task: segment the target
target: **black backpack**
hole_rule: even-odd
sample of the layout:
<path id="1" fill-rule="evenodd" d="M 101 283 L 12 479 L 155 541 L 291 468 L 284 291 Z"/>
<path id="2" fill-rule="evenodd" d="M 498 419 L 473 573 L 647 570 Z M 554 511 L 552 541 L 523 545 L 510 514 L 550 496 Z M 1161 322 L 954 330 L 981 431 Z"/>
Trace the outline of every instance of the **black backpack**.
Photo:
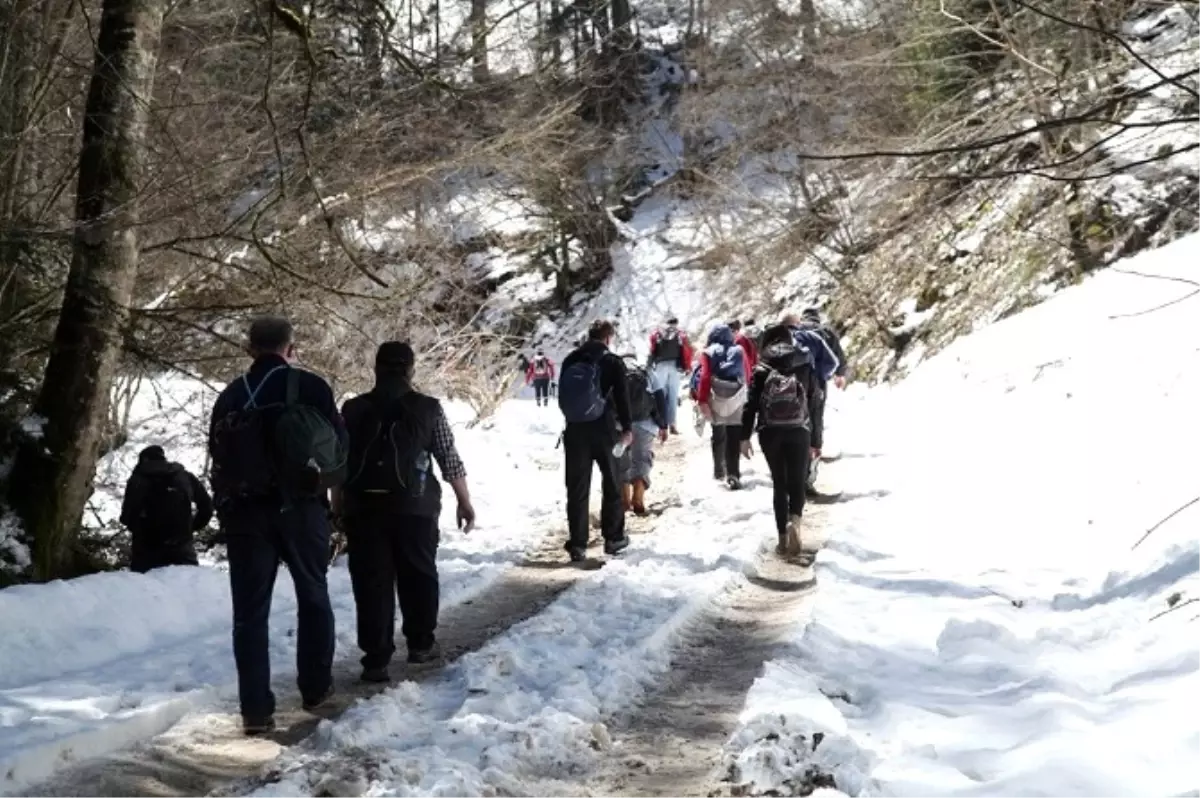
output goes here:
<path id="1" fill-rule="evenodd" d="M 661 331 L 656 343 L 655 349 L 652 355 L 653 362 L 673 362 L 678 360 L 682 353 L 682 345 L 679 328 L 668 328 Z"/>
<path id="2" fill-rule="evenodd" d="M 192 531 L 193 513 L 193 500 L 190 482 L 185 471 L 175 470 L 139 474 L 145 485 L 139 516 L 141 527 L 156 543 L 167 544 L 186 540 Z"/>
<path id="3" fill-rule="evenodd" d="M 627 383 L 630 402 L 631 417 L 633 421 L 644 421 L 652 418 L 655 408 L 654 398 L 649 389 L 649 378 L 647 372 L 641 367 L 634 365 L 627 365 Z"/>
<path id="4" fill-rule="evenodd" d="M 602 370 L 601 365 L 602 356 L 596 359 L 578 358 L 560 374 L 558 390 L 558 403 L 567 423 L 588 423 L 602 418 L 607 410 L 607 396 L 603 391 L 601 385 Z"/>
<path id="5" fill-rule="evenodd" d="M 429 452 L 424 448 L 426 436 L 417 415 L 400 400 L 389 403 L 369 393 L 366 398 L 368 409 L 356 423 L 351 433 L 350 475 L 345 484 L 345 490 L 354 496 L 399 501 L 422 496 L 431 462 Z"/>
<path id="6" fill-rule="evenodd" d="M 279 366 L 266 374 L 255 389 L 251 389 L 246 375 L 242 378 L 248 397 L 241 409 L 228 414 L 215 424 L 212 437 L 213 483 L 215 492 L 222 496 L 245 497 L 270 495 L 278 491 L 293 495 L 316 495 L 344 481 L 346 472 L 346 452 L 337 432 L 327 418 L 318 409 L 298 402 L 300 372 L 287 366 Z M 279 369 L 288 371 L 284 404 L 258 405 L 255 400 L 259 390 Z"/>
<path id="7" fill-rule="evenodd" d="M 780 343 L 771 346 L 763 354 L 763 366 L 767 371 L 761 394 L 759 410 L 763 428 L 811 428 L 807 390 L 806 369 L 812 370 L 812 353 L 793 344 Z"/>

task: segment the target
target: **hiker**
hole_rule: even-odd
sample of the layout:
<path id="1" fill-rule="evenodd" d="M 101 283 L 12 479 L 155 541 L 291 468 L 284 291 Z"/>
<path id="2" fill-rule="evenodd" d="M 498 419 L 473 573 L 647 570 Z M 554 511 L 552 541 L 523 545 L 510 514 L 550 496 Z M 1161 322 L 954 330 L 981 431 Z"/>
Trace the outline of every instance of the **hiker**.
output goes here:
<path id="1" fill-rule="evenodd" d="M 605 553 L 615 555 L 627 548 L 629 541 L 624 531 L 624 515 L 616 460 L 634 439 L 626 370 L 623 360 L 608 349 L 616 333 L 613 322 L 601 319 L 590 324 L 587 342 L 564 358 L 559 377 L 558 402 L 567 424 L 563 435 L 569 538 L 565 546 L 572 563 L 585 560 L 589 533 L 589 499 L 593 464 L 599 467 L 602 483 L 601 529 Z M 614 444 L 620 444 L 618 452 L 614 453 Z"/>
<path id="2" fill-rule="evenodd" d="M 709 332 L 706 347 L 700 355 L 700 373 L 696 400 L 705 418 L 712 426 L 712 451 L 714 467 L 714 479 L 725 482 L 732 491 L 741 489 L 740 468 L 740 428 L 750 375 L 748 371 L 745 353 L 735 342 L 735 336 L 729 325 L 719 324 Z"/>
<path id="3" fill-rule="evenodd" d="M 754 320 L 749 320 L 744 325 L 740 320 L 733 320 L 729 325 L 735 336 L 735 343 L 742 348 L 747 364 L 748 373 L 752 374 L 757 364 L 757 345 L 751 333 L 757 335 L 759 331 L 754 326 Z"/>
<path id="4" fill-rule="evenodd" d="M 209 440 L 215 505 L 222 531 L 226 538 L 233 611 L 233 642 L 243 728 L 247 735 L 265 734 L 274 728 L 275 699 L 270 686 L 268 622 L 274 585 L 281 560 L 287 565 L 297 598 L 297 681 L 305 710 L 314 710 L 325 704 L 333 694 L 334 618 L 325 577 L 331 554 L 327 490 L 344 478 L 346 434 L 330 385 L 318 375 L 294 366 L 293 326 L 282 317 L 262 317 L 250 325 L 248 352 L 254 359 L 249 371 L 226 386 L 214 404 Z"/>
<path id="5" fill-rule="evenodd" d="M 759 364 L 754 373 L 743 412 L 741 434 L 743 456 L 752 456 L 751 437 L 757 430 L 760 447 L 769 467 L 773 485 L 773 504 L 778 538 L 777 553 L 794 555 L 800 552 L 800 525 L 806 498 L 805 483 L 810 458 L 816 455 L 821 445 L 821 431 L 811 423 L 815 411 L 817 378 L 811 352 L 797 343 L 790 329 L 784 324 L 764 331 Z"/>
<path id="6" fill-rule="evenodd" d="M 688 392 L 689 398 L 692 403 L 693 413 L 693 420 L 696 433 L 699 436 L 703 436 L 706 419 L 703 409 L 699 403 L 698 398 L 698 394 L 701 366 L 698 358 L 693 366 L 688 383 Z"/>
<path id="7" fill-rule="evenodd" d="M 820 428 L 823 437 L 825 408 L 828 391 L 828 382 L 832 379 L 839 388 L 844 388 L 846 367 L 845 356 L 836 333 L 821 322 L 819 310 L 814 307 L 808 307 L 798 316 L 790 313 L 783 322 L 790 327 L 800 344 L 812 350 L 816 366 L 817 389 L 816 408 L 812 421 L 814 429 Z M 806 481 L 809 491 L 815 490 L 815 481 L 820 461 L 819 454 L 812 459 Z"/>
<path id="8" fill-rule="evenodd" d="M 677 435 L 676 415 L 679 403 L 680 387 L 680 375 L 691 372 L 692 366 L 692 352 L 686 333 L 679 329 L 677 317 L 671 316 L 666 319 L 665 326 L 653 332 L 650 337 L 650 353 L 648 363 L 657 375 L 659 384 L 663 386 L 666 393 L 667 405 L 667 420 L 670 434 Z"/>
<path id="9" fill-rule="evenodd" d="M 627 382 L 634 436 L 632 445 L 627 448 L 619 459 L 618 464 L 622 489 L 622 504 L 625 511 L 631 511 L 640 516 L 645 515 L 645 494 L 650 485 L 650 475 L 653 464 L 653 443 L 656 435 L 661 442 L 667 441 L 668 429 L 666 418 L 666 393 L 657 382 L 653 372 L 636 364 L 634 355 L 626 355 Z"/>
<path id="10" fill-rule="evenodd" d="M 127 483 L 119 521 L 131 532 L 131 570 L 138 573 L 172 565 L 199 565 L 194 545 L 194 533 L 206 527 L 213 516 L 213 504 L 208 492 L 197 478 L 178 463 L 168 461 L 162 446 L 150 445 L 140 452 L 138 462 Z"/>
<path id="11" fill-rule="evenodd" d="M 532 384 L 535 389 L 535 399 L 538 406 L 549 405 L 549 386 L 555 375 L 555 371 L 553 361 L 546 357 L 543 350 L 539 348 L 535 356 L 529 363 L 526 373 L 526 386 Z"/>
<path id="12" fill-rule="evenodd" d="M 410 344 L 391 341 L 378 346 L 375 361 L 375 385 L 370 392 L 351 398 L 341 408 L 349 436 L 348 478 L 342 487 L 333 491 L 333 512 L 344 523 L 349 545 L 348 563 L 356 605 L 358 646 L 363 651 L 361 680 L 374 684 L 390 681 L 388 667 L 395 650 L 395 614 L 398 600 L 403 622 L 401 631 L 407 643 L 407 662 L 420 665 L 440 658 L 435 636 L 439 605 L 439 579 L 436 561 L 442 489 L 432 470 L 432 457 L 457 497 L 457 525 L 469 533 L 475 521 L 464 465 L 456 450 L 450 425 L 438 400 L 412 388 L 415 357 Z"/>

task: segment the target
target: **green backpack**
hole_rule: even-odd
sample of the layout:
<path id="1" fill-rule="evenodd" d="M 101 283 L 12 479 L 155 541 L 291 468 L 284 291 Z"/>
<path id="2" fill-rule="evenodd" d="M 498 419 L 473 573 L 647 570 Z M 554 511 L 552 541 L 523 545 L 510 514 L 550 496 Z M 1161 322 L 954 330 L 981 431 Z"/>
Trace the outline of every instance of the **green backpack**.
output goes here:
<path id="1" fill-rule="evenodd" d="M 315 495 L 343 483 L 347 474 L 347 451 L 335 428 L 325 416 L 315 408 L 298 402 L 299 384 L 299 370 L 288 369 L 285 405 L 280 411 L 272 430 L 272 441 L 279 484 L 286 492 L 304 495 Z"/>

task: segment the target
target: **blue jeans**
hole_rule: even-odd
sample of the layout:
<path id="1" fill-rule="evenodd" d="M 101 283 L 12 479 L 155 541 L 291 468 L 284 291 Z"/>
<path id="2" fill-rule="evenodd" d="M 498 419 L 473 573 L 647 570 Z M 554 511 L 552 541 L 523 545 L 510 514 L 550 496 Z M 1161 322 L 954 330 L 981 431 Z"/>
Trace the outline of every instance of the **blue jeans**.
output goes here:
<path id="1" fill-rule="evenodd" d="M 681 383 L 680 373 L 676 363 L 672 362 L 659 362 L 654 365 L 654 371 L 657 382 L 663 389 L 666 395 L 666 410 L 668 426 L 675 427 Z"/>
<path id="2" fill-rule="evenodd" d="M 304 500 L 282 511 L 278 502 L 248 502 L 224 511 L 220 520 L 227 537 L 229 571 L 233 609 L 233 647 L 238 676 L 239 695 L 242 717 L 260 720 L 275 713 L 275 698 L 271 688 L 268 630 L 273 590 L 280 562 L 286 563 L 295 587 L 297 602 L 297 678 L 301 696 L 306 702 L 319 700 L 331 686 L 334 649 L 334 618 L 325 577 L 330 557 L 330 533 L 326 508 L 317 500 Z"/>

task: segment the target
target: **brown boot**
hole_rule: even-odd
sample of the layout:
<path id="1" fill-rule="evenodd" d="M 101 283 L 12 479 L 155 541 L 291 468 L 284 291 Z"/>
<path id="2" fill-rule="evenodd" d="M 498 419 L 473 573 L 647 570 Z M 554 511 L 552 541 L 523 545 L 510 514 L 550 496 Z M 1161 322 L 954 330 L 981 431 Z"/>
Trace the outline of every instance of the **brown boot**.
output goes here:
<path id="1" fill-rule="evenodd" d="M 622 483 L 622 504 L 623 508 L 626 512 L 630 511 L 632 507 L 631 496 L 633 489 L 631 483 Z"/>
<path id="2" fill-rule="evenodd" d="M 633 489 L 631 502 L 633 511 L 638 515 L 642 516 L 646 514 L 645 501 L 645 496 L 646 484 L 641 478 L 634 480 L 632 484 Z"/>

